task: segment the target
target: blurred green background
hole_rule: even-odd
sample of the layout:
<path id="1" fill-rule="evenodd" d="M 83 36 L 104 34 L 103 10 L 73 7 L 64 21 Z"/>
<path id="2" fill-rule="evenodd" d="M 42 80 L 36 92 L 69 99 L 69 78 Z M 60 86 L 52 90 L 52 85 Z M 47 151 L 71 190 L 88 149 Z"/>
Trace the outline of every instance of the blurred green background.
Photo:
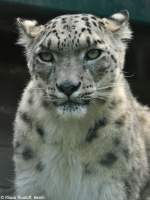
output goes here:
<path id="1" fill-rule="evenodd" d="M 73 12 L 88 12 L 93 13 L 97 15 L 105 16 L 109 15 L 114 12 L 116 12 L 123 9 L 127 9 L 131 13 L 132 19 L 138 22 L 145 22 L 149 23 L 150 21 L 150 11 L 149 13 L 150 5 L 150 1 L 148 0 L 127 0 L 123 1 L 119 0 L 78 0 L 74 1 L 70 0 L 3 0 L 2 2 L 1 0 L 1 5 L 13 6 L 14 8 L 14 12 L 22 14 L 25 7 L 32 7 L 34 10 L 35 8 L 40 12 L 42 8 L 43 10 L 43 14 L 47 13 L 48 16 L 51 11 L 51 14 L 58 12 L 66 12 L 64 13 Z M 22 10 L 18 11 L 17 7 L 14 6 L 18 6 L 22 7 Z"/>

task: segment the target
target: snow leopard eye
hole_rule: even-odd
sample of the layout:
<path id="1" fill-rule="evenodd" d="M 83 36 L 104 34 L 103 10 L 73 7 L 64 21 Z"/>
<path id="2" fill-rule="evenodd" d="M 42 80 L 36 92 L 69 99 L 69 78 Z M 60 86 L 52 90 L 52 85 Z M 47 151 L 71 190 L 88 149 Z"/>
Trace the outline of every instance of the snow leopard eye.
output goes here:
<path id="1" fill-rule="evenodd" d="M 38 55 L 38 56 L 41 61 L 48 62 L 52 62 L 54 59 L 53 55 L 51 55 L 53 54 L 47 51 L 42 51 L 44 52 L 40 52 Z"/>
<path id="2" fill-rule="evenodd" d="M 85 56 L 86 60 L 92 60 L 96 59 L 102 54 L 102 50 L 98 49 L 90 49 L 86 54 Z"/>

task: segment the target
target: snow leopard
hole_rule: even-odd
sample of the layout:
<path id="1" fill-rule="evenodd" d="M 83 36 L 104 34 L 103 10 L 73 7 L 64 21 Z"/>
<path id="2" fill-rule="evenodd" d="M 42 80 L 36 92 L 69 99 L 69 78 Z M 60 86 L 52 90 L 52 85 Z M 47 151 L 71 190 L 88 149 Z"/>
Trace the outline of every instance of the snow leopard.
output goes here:
<path id="1" fill-rule="evenodd" d="M 19 32 L 19 36 L 18 43 L 24 47 L 27 64 L 30 75 L 30 80 L 23 93 L 16 114 L 14 125 L 14 135 L 13 144 L 14 148 L 15 180 L 15 188 L 18 199 L 27 198 L 34 199 L 38 197 L 48 200 L 148 200 L 150 197 L 149 187 L 150 179 L 149 171 L 150 167 L 150 111 L 148 107 L 140 104 L 136 99 L 132 93 L 129 85 L 123 73 L 126 50 L 133 35 L 129 23 L 129 15 L 128 11 L 124 10 L 105 18 L 86 13 L 80 14 L 67 14 L 56 17 L 52 19 L 45 24 L 38 24 L 37 20 L 32 20 L 17 18 L 17 24 Z"/>

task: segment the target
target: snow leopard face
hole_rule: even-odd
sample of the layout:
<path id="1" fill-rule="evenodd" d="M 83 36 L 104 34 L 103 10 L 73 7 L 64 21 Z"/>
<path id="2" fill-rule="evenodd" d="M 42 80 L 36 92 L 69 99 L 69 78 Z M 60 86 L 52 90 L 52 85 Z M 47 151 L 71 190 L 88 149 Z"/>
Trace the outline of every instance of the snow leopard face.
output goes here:
<path id="1" fill-rule="evenodd" d="M 124 12 L 112 15 L 109 19 L 105 18 L 101 18 L 88 14 L 65 15 L 54 18 L 44 25 L 37 25 L 37 21 L 33 21 L 18 19 L 18 23 L 20 31 L 19 43 L 25 47 L 26 51 L 27 61 L 30 73 L 35 82 L 40 84 L 44 92 L 44 96 L 55 108 L 60 115 L 82 115 L 86 114 L 90 105 L 98 103 L 102 104 L 106 102 L 112 91 L 117 84 L 119 79 L 119 76 L 122 71 L 126 46 L 126 41 L 131 38 L 131 32 L 128 25 L 128 14 L 125 10 Z"/>

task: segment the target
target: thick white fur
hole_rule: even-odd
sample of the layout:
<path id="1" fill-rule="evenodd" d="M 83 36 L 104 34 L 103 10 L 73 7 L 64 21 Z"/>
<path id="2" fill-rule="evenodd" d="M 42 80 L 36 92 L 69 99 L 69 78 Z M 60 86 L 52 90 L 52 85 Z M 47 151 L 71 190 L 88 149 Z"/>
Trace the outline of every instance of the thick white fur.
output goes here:
<path id="1" fill-rule="evenodd" d="M 30 109 L 26 104 L 29 95 L 29 91 L 34 87 L 34 81 L 31 81 L 24 93 L 19 109 L 26 111 L 37 121 L 43 125 L 47 133 L 44 144 L 41 143 L 41 138 L 37 138 L 37 134 L 34 130 L 30 131 L 27 126 L 16 116 L 16 129 L 14 141 L 19 139 L 21 141 L 25 144 L 30 144 L 36 153 L 37 156 L 32 161 L 24 162 L 18 155 L 14 157 L 16 164 L 16 186 L 18 195 L 44 195 L 47 200 L 58 200 L 62 199 L 67 200 L 117 200 L 127 200 L 123 183 L 121 178 L 126 177 L 128 170 L 133 164 L 135 165 L 136 160 L 128 165 L 123 157 L 118 164 L 114 165 L 111 169 L 108 170 L 104 167 L 99 168 L 97 161 L 104 152 L 108 152 L 112 145 L 111 140 L 117 133 L 113 126 L 102 130 L 100 138 L 94 143 L 90 145 L 85 145 L 84 142 L 85 136 L 89 128 L 93 125 L 96 118 L 105 115 L 105 116 L 109 115 L 109 120 L 114 120 L 131 107 L 124 103 L 120 105 L 117 113 L 115 113 L 108 111 L 107 106 L 102 108 L 102 110 L 96 106 L 89 108 L 89 112 L 84 118 L 74 119 L 68 119 L 64 118 L 64 121 L 51 107 L 51 112 L 43 110 L 44 108 L 40 106 L 40 94 L 35 92 L 35 99 L 36 99 L 34 108 Z M 137 160 L 137 165 L 143 165 L 145 169 L 141 177 L 145 176 L 147 173 L 147 161 L 145 156 L 145 148 L 143 142 L 140 138 L 138 132 L 139 142 L 140 146 L 136 146 L 139 144 L 134 144 L 130 147 L 134 153 L 134 151 L 140 152 L 143 157 L 141 161 Z M 83 165 L 88 162 L 92 162 L 92 174 L 86 175 L 84 174 Z M 39 159 L 44 163 L 45 168 L 43 173 L 36 172 L 35 167 Z M 127 98 L 122 88 L 117 87 L 117 95 L 125 102 Z M 129 143 L 130 141 L 127 134 L 122 133 L 123 137 L 124 143 Z M 107 136 L 108 141 L 103 144 L 102 140 L 104 140 Z M 38 108 L 38 115 L 36 111 Z M 132 115 L 131 117 L 130 116 L 132 122 Z"/>

